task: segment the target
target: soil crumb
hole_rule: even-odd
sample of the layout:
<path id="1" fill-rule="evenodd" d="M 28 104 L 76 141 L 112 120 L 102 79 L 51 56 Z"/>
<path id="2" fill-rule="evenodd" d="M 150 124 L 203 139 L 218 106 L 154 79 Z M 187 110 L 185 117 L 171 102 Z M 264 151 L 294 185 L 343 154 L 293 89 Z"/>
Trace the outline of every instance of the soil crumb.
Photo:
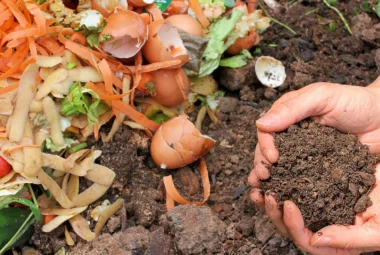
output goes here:
<path id="1" fill-rule="evenodd" d="M 376 161 L 376 157 L 370 154 L 367 146 L 361 144 L 356 136 L 349 134 L 344 134 L 332 128 L 323 126 L 310 120 L 305 120 L 291 126 L 288 130 L 274 134 L 275 144 L 279 151 L 280 157 L 277 163 L 268 167 L 271 172 L 270 180 L 262 182 L 263 191 L 275 193 L 280 205 L 286 200 L 291 200 L 299 206 L 305 221 L 305 225 L 312 231 L 316 231 L 328 225 L 334 224 L 349 225 L 353 224 L 355 214 L 364 210 L 372 204 L 368 196 L 369 190 L 375 182 L 374 170 Z"/>

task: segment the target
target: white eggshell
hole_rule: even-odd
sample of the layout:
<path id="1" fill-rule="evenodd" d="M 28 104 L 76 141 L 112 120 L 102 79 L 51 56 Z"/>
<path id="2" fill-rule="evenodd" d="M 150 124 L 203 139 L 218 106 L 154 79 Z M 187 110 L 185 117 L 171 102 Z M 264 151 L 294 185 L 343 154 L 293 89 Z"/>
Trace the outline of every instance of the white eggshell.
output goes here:
<path id="1" fill-rule="evenodd" d="M 255 66 L 255 70 L 257 77 L 262 84 L 268 87 L 275 88 L 281 86 L 284 82 L 286 78 L 286 75 L 285 68 L 282 63 L 278 60 L 272 57 L 266 56 L 262 56 L 257 59 Z"/>

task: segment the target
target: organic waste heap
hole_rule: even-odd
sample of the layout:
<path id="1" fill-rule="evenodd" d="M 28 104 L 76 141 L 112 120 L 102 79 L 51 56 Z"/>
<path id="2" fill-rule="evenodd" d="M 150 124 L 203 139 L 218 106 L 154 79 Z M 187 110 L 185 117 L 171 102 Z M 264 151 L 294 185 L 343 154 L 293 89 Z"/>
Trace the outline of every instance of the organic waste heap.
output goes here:
<path id="1" fill-rule="evenodd" d="M 289 127 L 286 131 L 274 134 L 275 144 L 279 151 L 280 156 L 278 162 L 269 167 L 271 174 L 270 178 L 262 183 L 262 190 L 275 192 L 277 201 L 281 204 L 286 200 L 292 200 L 300 209 L 304 218 L 306 226 L 314 232 L 328 225 L 337 224 L 349 225 L 353 224 L 355 214 L 363 211 L 372 204 L 368 196 L 371 186 L 376 182 L 373 174 L 375 167 L 376 157 L 370 154 L 367 146 L 362 145 L 356 136 L 349 134 L 343 134 L 334 129 L 306 120 Z"/>

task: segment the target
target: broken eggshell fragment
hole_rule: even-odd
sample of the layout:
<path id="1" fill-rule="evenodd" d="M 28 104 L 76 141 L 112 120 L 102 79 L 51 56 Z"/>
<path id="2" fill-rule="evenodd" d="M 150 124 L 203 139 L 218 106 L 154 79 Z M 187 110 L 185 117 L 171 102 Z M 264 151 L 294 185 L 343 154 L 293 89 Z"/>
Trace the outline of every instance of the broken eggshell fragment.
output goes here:
<path id="1" fill-rule="evenodd" d="M 153 138 L 150 149 L 152 158 L 156 165 L 157 165 L 164 169 L 176 169 L 192 163 L 204 156 L 214 147 L 215 141 L 209 137 L 201 134 L 200 132 L 188 118 L 186 115 L 181 115 L 166 122 L 158 129 Z"/>
<path id="2" fill-rule="evenodd" d="M 173 27 L 171 23 L 164 20 L 156 20 L 149 25 L 149 36 L 147 41 L 142 49 L 144 56 L 148 62 L 153 63 L 172 60 L 181 60 L 181 64 L 178 66 L 174 66 L 174 68 L 181 66 L 189 60 L 189 56 L 181 38 L 177 30 Z"/>
<path id="3" fill-rule="evenodd" d="M 131 58 L 137 54 L 144 45 L 147 40 L 148 36 L 148 28 L 146 24 L 142 18 L 136 12 L 128 11 L 118 11 L 107 18 L 107 24 L 102 31 L 99 36 L 99 41 L 103 50 L 107 52 L 113 56 L 120 59 L 127 59 Z"/>
<path id="4" fill-rule="evenodd" d="M 282 63 L 278 60 L 272 57 L 266 56 L 262 56 L 257 59 L 255 65 L 255 69 L 256 75 L 260 82 L 264 85 L 268 87 L 275 88 L 281 86 L 284 82 L 286 78 L 286 75 L 285 68 Z"/>

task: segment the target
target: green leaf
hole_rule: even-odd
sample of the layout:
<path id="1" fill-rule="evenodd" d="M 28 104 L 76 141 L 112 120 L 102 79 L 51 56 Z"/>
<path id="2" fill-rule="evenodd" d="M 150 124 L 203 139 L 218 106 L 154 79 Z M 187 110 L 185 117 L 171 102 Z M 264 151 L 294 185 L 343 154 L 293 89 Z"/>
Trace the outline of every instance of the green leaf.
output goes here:
<path id="1" fill-rule="evenodd" d="M 156 6 L 160 9 L 161 12 L 163 12 L 167 9 L 170 4 L 171 4 L 172 0 L 155 0 L 154 2 Z"/>
<path id="2" fill-rule="evenodd" d="M 73 144 L 79 143 L 78 142 L 78 141 L 73 139 L 64 137 L 64 145 L 60 146 L 55 145 L 52 140 L 50 135 L 48 136 L 47 136 L 45 140 L 46 144 L 46 148 L 50 150 L 52 152 L 57 152 L 66 149 L 71 148 Z"/>
<path id="3" fill-rule="evenodd" d="M 11 196 L 9 196 L 0 202 L 0 210 L 5 207 L 6 207 L 10 204 L 15 202 L 18 203 L 22 204 L 29 207 L 31 210 L 36 220 L 39 221 L 41 216 L 40 213 L 38 206 L 37 206 L 32 202 L 29 200 L 24 198 L 20 198 L 15 195 Z"/>
<path id="4" fill-rule="evenodd" d="M 363 11 L 368 12 L 372 12 L 371 6 L 369 2 L 367 1 L 362 1 L 360 5 L 360 7 Z"/>
<path id="5" fill-rule="evenodd" d="M 377 14 L 378 17 L 380 17 L 380 2 L 377 3 L 377 4 L 372 7 L 373 11 Z"/>
<path id="6" fill-rule="evenodd" d="M 328 32 L 332 32 L 336 30 L 337 28 L 337 24 L 335 20 L 332 20 L 324 18 L 318 15 L 318 20 L 319 24 L 322 29 L 327 31 Z"/>
<path id="7" fill-rule="evenodd" d="M 100 37 L 100 42 L 107 42 L 113 39 L 113 36 L 109 34 L 102 34 Z"/>
<path id="8" fill-rule="evenodd" d="M 211 74 L 214 70 L 218 68 L 221 56 L 229 46 L 233 44 L 237 38 L 234 40 L 230 38 L 225 43 L 225 39 L 231 34 L 235 27 L 237 22 L 240 20 L 244 13 L 240 10 L 236 9 L 230 14 L 222 18 L 211 24 L 209 28 L 209 33 L 205 37 L 210 39 L 202 57 L 202 61 L 199 73 L 199 77 L 202 77 Z"/>
<path id="9" fill-rule="evenodd" d="M 255 56 L 257 56 L 261 54 L 262 52 L 260 48 L 255 48 L 255 49 L 252 54 Z"/>
<path id="10" fill-rule="evenodd" d="M 98 121 L 98 117 L 108 111 L 110 108 L 108 105 L 99 99 L 90 105 L 90 106 L 87 113 L 89 124 L 96 124 Z"/>
<path id="11" fill-rule="evenodd" d="M 99 47 L 98 34 L 96 33 L 93 33 L 89 34 L 86 38 L 88 44 L 92 47 Z"/>
<path id="12" fill-rule="evenodd" d="M 70 70 L 71 69 L 72 69 L 77 66 L 77 63 L 75 61 L 71 61 L 73 62 L 69 62 L 66 66 L 66 69 Z"/>
<path id="13" fill-rule="evenodd" d="M 170 118 L 166 115 L 163 113 L 159 113 L 150 118 L 152 120 L 159 124 L 160 124 L 169 120 Z"/>
<path id="14" fill-rule="evenodd" d="M 225 67 L 235 68 L 239 68 L 244 66 L 248 63 L 248 59 L 252 59 L 253 58 L 251 54 L 248 50 L 245 49 L 241 51 L 240 55 L 237 55 L 232 57 L 226 58 L 221 60 L 219 65 Z"/>

